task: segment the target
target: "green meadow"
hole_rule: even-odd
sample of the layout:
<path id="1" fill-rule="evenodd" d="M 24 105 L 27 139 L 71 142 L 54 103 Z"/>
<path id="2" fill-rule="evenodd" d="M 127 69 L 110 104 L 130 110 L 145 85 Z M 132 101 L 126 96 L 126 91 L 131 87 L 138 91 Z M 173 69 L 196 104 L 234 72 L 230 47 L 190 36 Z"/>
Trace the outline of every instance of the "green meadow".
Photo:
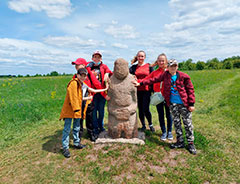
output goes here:
<path id="1" fill-rule="evenodd" d="M 192 155 L 185 149 L 170 150 L 169 146 L 170 142 L 160 140 L 161 132 L 155 107 L 151 107 L 154 126 L 157 131 L 153 134 L 147 130 L 146 135 L 145 145 L 115 144 L 94 144 L 88 139 L 85 132 L 82 143 L 87 145 L 86 149 L 76 150 L 70 146 L 71 158 L 65 159 L 61 152 L 61 138 L 63 126 L 63 121 L 58 120 L 66 92 L 66 87 L 71 76 L 19 78 L 0 79 L 0 183 L 117 183 L 149 183 L 153 184 L 162 183 L 200 183 L 204 184 L 215 183 L 229 183 L 236 184 L 240 182 L 240 70 L 204 70 L 185 72 L 190 75 L 195 88 L 196 103 L 193 115 L 193 121 L 196 147 L 198 151 L 197 155 Z M 105 116 L 105 125 L 107 129 L 107 110 Z"/>

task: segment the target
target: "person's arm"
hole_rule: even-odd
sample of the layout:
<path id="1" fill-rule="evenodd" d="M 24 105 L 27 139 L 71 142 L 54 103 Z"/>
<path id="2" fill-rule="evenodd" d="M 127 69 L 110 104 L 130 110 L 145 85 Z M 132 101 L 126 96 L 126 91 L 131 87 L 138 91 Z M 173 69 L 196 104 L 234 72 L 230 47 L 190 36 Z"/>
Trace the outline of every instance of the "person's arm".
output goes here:
<path id="1" fill-rule="evenodd" d="M 191 112 L 193 112 L 195 109 L 194 105 L 195 103 L 195 99 L 194 88 L 189 76 L 187 74 L 187 76 L 184 81 L 184 85 L 186 90 L 186 92 L 188 96 L 188 102 L 189 106 L 188 110 Z"/>
<path id="2" fill-rule="evenodd" d="M 89 92 L 96 93 L 103 92 L 108 90 L 108 88 L 102 89 L 94 89 L 89 87 L 89 89 L 88 87 Z"/>
<path id="3" fill-rule="evenodd" d="M 85 101 L 88 100 L 92 100 L 93 98 L 93 96 L 86 96 L 88 97 L 83 97 L 84 102 Z"/>
<path id="4" fill-rule="evenodd" d="M 77 91 L 77 81 L 72 81 L 69 85 L 67 89 L 69 94 L 69 97 L 72 109 L 74 112 L 78 112 L 81 109 L 81 105 L 80 105 L 78 100 L 76 99 L 78 98 Z"/>

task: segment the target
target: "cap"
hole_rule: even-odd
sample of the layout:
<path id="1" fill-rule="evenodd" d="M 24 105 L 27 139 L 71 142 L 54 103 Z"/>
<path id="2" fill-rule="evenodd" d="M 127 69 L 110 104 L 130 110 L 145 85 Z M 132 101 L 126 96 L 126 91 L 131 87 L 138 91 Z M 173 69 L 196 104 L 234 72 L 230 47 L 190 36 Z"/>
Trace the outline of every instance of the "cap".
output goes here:
<path id="1" fill-rule="evenodd" d="M 177 60 L 173 59 L 170 59 L 168 62 L 168 66 L 177 65 L 178 65 L 178 64 Z"/>
<path id="2" fill-rule="evenodd" d="M 79 75 L 83 74 L 87 75 L 88 73 L 87 69 L 83 68 L 80 68 L 77 72 L 77 74 L 81 74 Z"/>
<path id="3" fill-rule="evenodd" d="M 91 55 L 93 56 L 97 54 L 101 56 L 102 58 L 102 55 L 100 51 L 96 51 Z"/>
<path id="4" fill-rule="evenodd" d="M 77 61 L 72 62 L 72 65 L 81 65 L 81 64 L 86 66 L 87 65 L 87 61 L 83 58 L 79 58 L 77 59 L 75 60 Z"/>

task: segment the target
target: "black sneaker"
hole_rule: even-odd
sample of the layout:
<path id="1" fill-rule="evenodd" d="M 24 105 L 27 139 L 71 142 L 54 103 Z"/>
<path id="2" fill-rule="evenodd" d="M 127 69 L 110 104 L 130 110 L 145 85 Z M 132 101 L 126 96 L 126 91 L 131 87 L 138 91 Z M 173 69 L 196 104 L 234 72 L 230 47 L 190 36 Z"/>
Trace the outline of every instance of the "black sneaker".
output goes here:
<path id="1" fill-rule="evenodd" d="M 196 155 L 197 151 L 194 145 L 194 143 L 189 143 L 187 148 L 190 153 Z"/>
<path id="2" fill-rule="evenodd" d="M 70 154 L 69 149 L 63 149 L 63 153 L 64 157 L 69 158 L 70 158 Z"/>
<path id="3" fill-rule="evenodd" d="M 153 126 L 150 126 L 150 130 L 152 133 L 156 131 L 155 130 Z"/>
<path id="4" fill-rule="evenodd" d="M 171 150 L 172 149 L 177 148 L 184 148 L 185 147 L 184 142 L 177 142 L 170 145 Z"/>
<path id="5" fill-rule="evenodd" d="M 80 145 L 74 145 L 74 148 L 77 149 L 81 149 L 86 147 L 86 145 L 78 144 Z"/>
<path id="6" fill-rule="evenodd" d="M 140 129 L 143 133 L 146 129 L 146 127 L 143 127 Z"/>

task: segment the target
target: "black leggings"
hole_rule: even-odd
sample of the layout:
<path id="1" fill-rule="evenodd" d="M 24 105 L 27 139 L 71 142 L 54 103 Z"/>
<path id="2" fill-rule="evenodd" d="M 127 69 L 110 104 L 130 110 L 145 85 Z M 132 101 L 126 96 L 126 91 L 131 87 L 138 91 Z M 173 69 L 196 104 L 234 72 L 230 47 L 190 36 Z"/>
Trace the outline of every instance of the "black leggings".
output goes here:
<path id="1" fill-rule="evenodd" d="M 146 127 L 145 122 L 145 116 L 147 119 L 150 127 L 151 124 L 152 126 L 152 117 L 151 113 L 149 109 L 150 101 L 151 92 L 149 91 L 137 91 L 138 105 L 139 114 L 139 118 L 143 127 Z"/>

